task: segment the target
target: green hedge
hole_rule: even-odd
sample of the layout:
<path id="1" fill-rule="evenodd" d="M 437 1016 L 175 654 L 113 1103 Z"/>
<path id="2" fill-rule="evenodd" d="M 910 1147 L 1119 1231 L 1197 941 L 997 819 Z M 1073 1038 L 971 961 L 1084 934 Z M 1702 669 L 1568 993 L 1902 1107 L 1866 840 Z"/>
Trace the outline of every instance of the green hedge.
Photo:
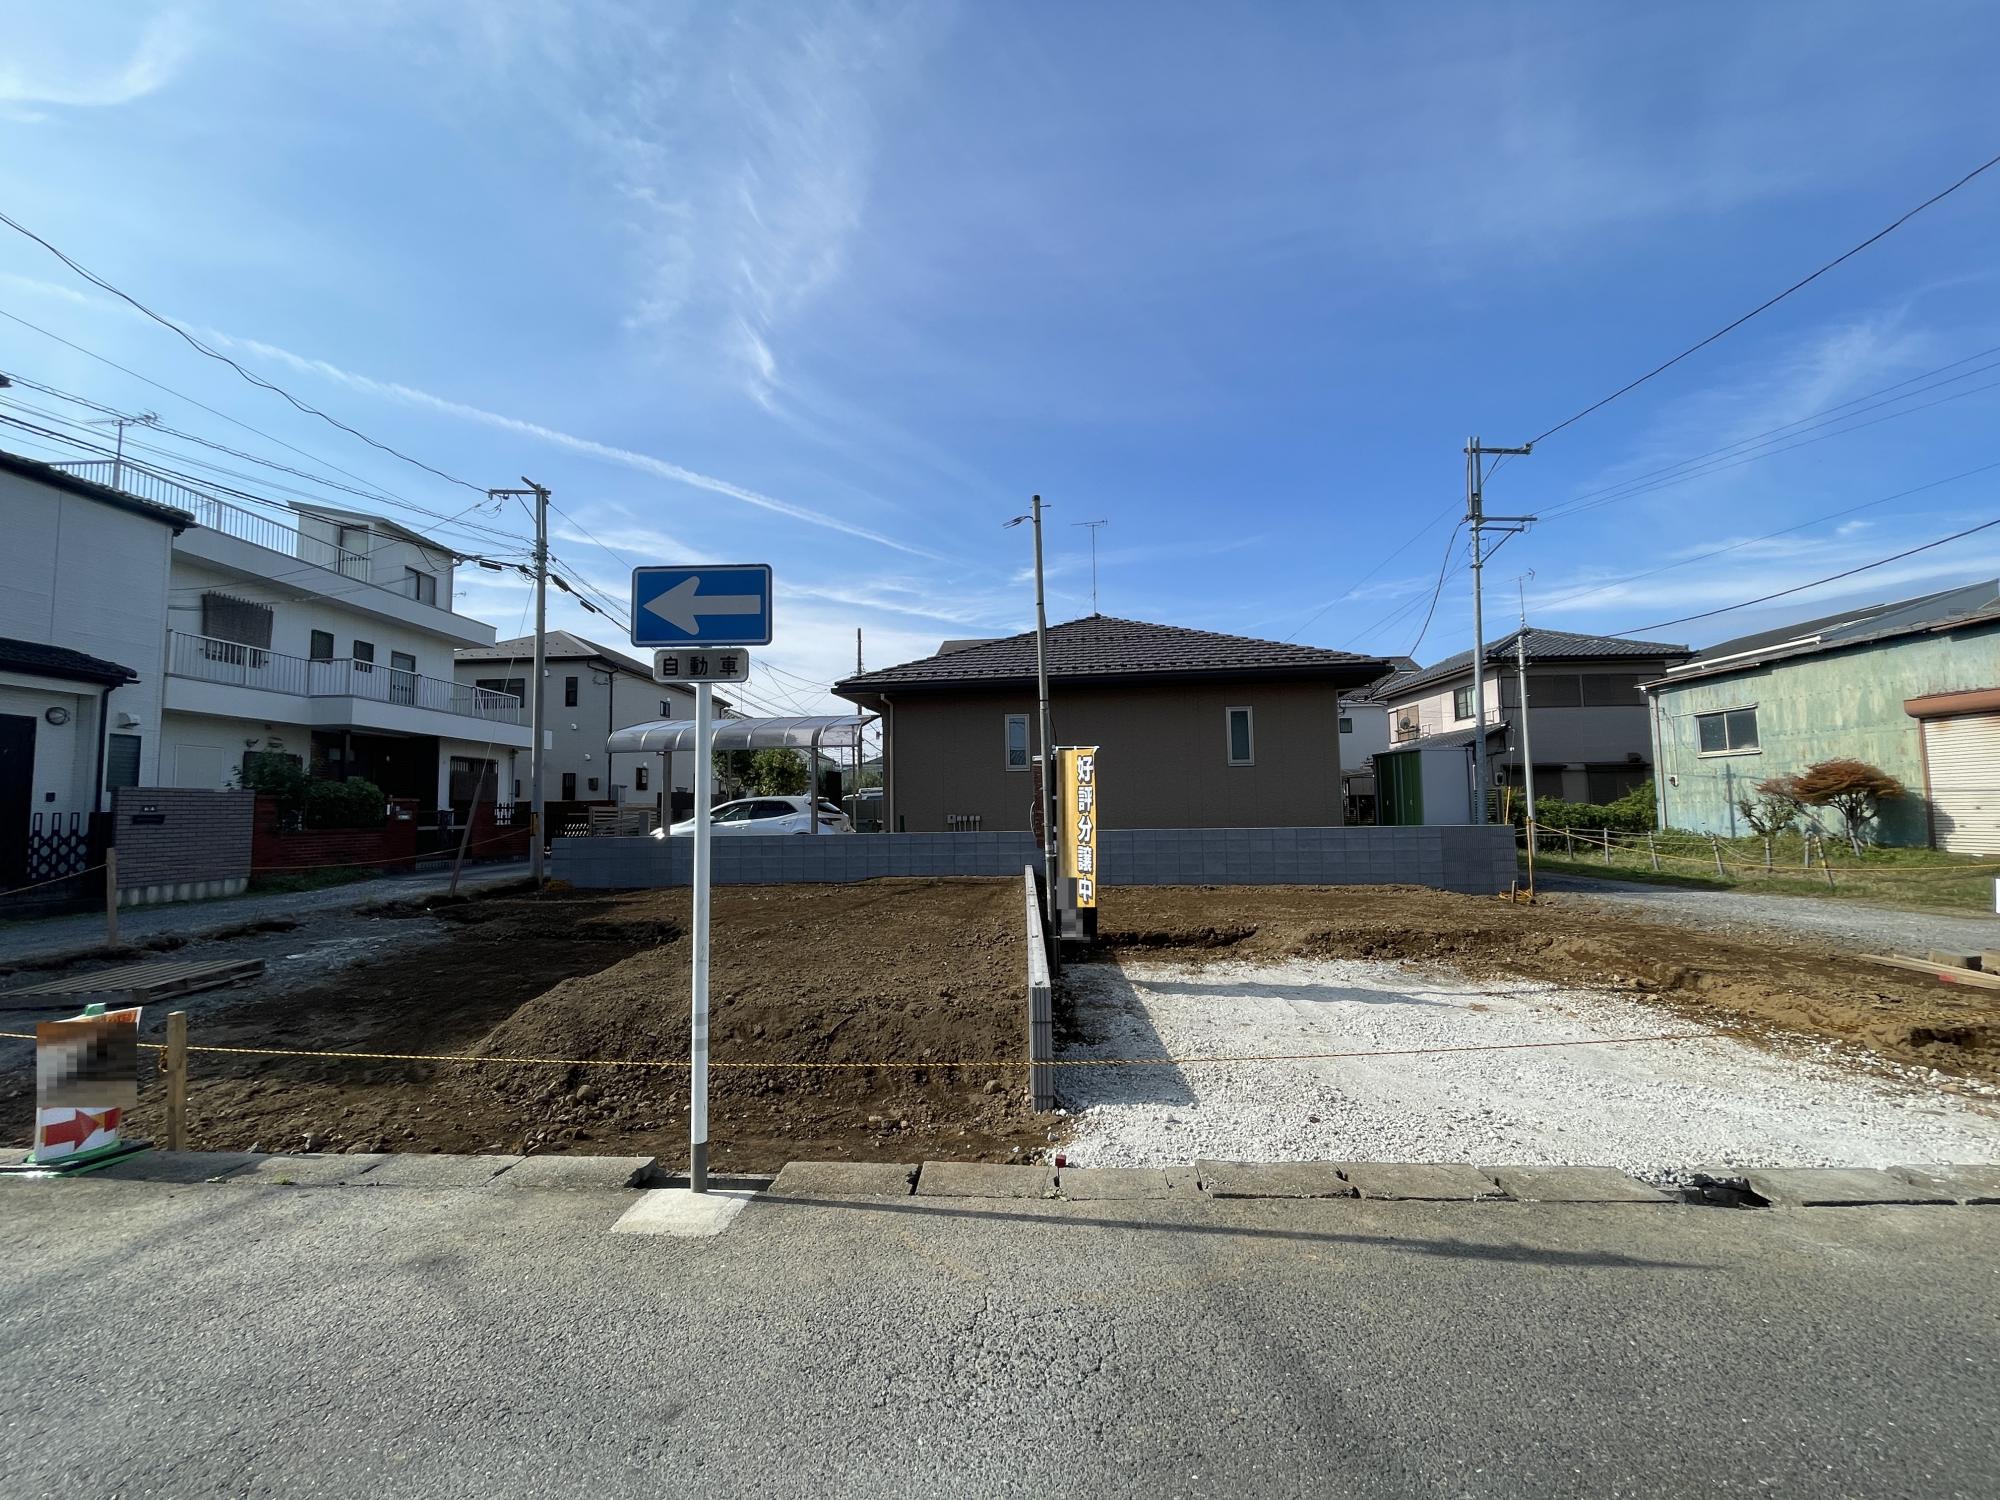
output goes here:
<path id="1" fill-rule="evenodd" d="M 1657 812 L 1655 785 L 1650 779 L 1617 801 L 1604 804 L 1568 802 L 1558 798 L 1537 798 L 1536 813 L 1538 827 L 1637 833 L 1652 832 L 1656 826 Z M 1525 825 L 1525 801 L 1516 798 L 1511 809 L 1511 819 L 1517 827 Z"/>

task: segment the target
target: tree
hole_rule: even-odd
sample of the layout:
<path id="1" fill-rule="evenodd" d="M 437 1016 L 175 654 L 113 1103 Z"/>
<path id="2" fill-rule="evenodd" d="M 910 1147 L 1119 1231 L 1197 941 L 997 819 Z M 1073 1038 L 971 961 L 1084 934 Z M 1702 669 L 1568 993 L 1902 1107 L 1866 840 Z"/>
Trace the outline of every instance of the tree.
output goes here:
<path id="1" fill-rule="evenodd" d="M 741 787 L 743 796 L 782 796 L 803 794 L 807 789 L 808 780 L 804 757 L 800 751 L 772 747 L 772 750 L 716 752 L 715 769 L 718 780 Z"/>
<path id="2" fill-rule="evenodd" d="M 1894 777 L 1872 765 L 1855 759 L 1834 759 L 1813 764 L 1790 780 L 1798 801 L 1804 806 L 1833 808 L 1842 818 L 1844 831 L 1856 856 L 1860 856 L 1868 828 L 1878 815 L 1881 801 L 1904 796 L 1904 788 Z"/>
<path id="3" fill-rule="evenodd" d="M 1737 809 L 1756 834 L 1768 838 L 1789 830 L 1799 818 L 1802 801 L 1796 786 L 1796 777 L 1778 775 L 1766 779 L 1757 784 L 1752 795 L 1737 799 Z"/>

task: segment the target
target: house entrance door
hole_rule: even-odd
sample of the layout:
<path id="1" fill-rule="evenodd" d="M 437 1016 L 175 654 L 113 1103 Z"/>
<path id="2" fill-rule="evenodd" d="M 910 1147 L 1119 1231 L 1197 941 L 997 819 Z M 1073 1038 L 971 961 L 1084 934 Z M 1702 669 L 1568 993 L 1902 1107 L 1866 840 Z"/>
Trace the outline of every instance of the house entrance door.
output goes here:
<path id="1" fill-rule="evenodd" d="M 0 715 L 0 890 L 16 888 L 26 882 L 36 726 L 34 717 L 17 715 Z"/>

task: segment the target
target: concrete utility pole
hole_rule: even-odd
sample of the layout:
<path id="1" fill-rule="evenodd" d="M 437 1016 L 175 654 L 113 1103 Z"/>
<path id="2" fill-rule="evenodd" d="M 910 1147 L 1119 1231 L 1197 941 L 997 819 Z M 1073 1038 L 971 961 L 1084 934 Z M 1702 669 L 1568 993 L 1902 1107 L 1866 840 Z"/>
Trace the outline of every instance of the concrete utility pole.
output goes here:
<path id="1" fill-rule="evenodd" d="M 1109 522 L 1106 518 L 1096 520 L 1070 524 L 1088 529 L 1090 536 L 1092 571 L 1091 575 L 1092 587 L 1091 597 L 1093 615 L 1098 614 L 1098 584 L 1097 551 L 1098 531 Z"/>
<path id="2" fill-rule="evenodd" d="M 148 411 L 135 416 L 120 415 L 91 422 L 92 426 L 110 425 L 115 426 L 116 432 L 113 473 L 110 488 L 122 490 L 122 451 L 126 427 L 134 425 L 154 426 L 160 421 L 157 413 Z"/>
<path id="3" fill-rule="evenodd" d="M 546 593 L 548 574 L 547 516 L 550 490 L 523 476 L 524 489 L 489 489 L 489 496 L 534 497 L 535 541 L 534 547 L 535 625 L 531 689 L 531 797 L 530 842 L 531 877 L 538 890 L 544 877 L 544 852 L 546 840 L 544 782 L 545 758 L 543 749 L 546 687 Z"/>
<path id="4" fill-rule="evenodd" d="M 1051 936 L 1057 931 L 1059 909 L 1057 832 L 1054 817 L 1055 806 L 1054 765 L 1046 651 L 1046 618 L 1042 536 L 1042 500 L 1038 494 L 1031 497 L 1031 512 L 1004 523 L 1007 528 L 1032 520 L 1036 593 L 1036 644 L 1038 701 L 1042 775 L 1039 808 L 1044 833 L 1046 918 Z"/>
<path id="5" fill-rule="evenodd" d="M 1475 639 L 1472 659 L 1475 732 L 1473 754 L 1477 823 L 1489 822 L 1487 753 L 1485 740 L 1484 655 L 1482 577 L 1484 564 L 1483 531 L 1492 529 L 1509 535 L 1521 533 L 1536 517 L 1528 516 L 1487 517 L 1483 510 L 1484 456 L 1529 455 L 1533 445 L 1512 448 L 1483 446 L 1475 435 L 1466 446 L 1468 511 L 1466 520 L 1470 527 Z"/>
<path id="6" fill-rule="evenodd" d="M 1520 622 L 1516 643 L 1517 693 L 1526 818 L 1531 830 L 1536 820 L 1534 779 L 1529 726 L 1529 704 L 1525 649 L 1525 638 L 1528 630 L 1525 612 L 1525 580 L 1535 575 L 1531 570 L 1516 579 L 1520 608 Z"/>

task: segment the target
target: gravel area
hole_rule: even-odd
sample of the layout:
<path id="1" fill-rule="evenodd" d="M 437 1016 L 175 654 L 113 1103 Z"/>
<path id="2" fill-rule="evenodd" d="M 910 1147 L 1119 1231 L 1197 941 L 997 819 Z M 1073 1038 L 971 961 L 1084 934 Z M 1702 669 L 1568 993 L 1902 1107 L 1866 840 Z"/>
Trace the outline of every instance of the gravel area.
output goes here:
<path id="1" fill-rule="evenodd" d="M 1863 952 L 1922 954 L 1930 949 L 1975 951 L 2000 945 L 2000 915 L 1968 916 L 1902 911 L 1853 900 L 1672 887 L 1554 874 L 1540 877 L 1537 884 L 1544 890 L 1587 896 L 1610 907 L 1636 912 L 1648 918 L 1735 936 L 1771 931 L 1823 940 Z"/>
<path id="2" fill-rule="evenodd" d="M 1696 1033 L 1690 1041 L 1254 1063 L 1058 1069 L 1059 1101 L 1072 1115 L 1065 1151 L 1076 1166 L 1152 1165 L 1204 1158 L 1610 1165 L 1661 1182 L 1706 1165 L 1860 1166 L 2000 1160 L 2000 1091 L 1955 1083 L 1921 1069 L 1866 1075 L 1840 1062 L 1832 1046 L 1800 1044 L 1778 1054 L 1624 999 L 1532 982 L 1437 978 L 1390 961 L 1294 959 L 1270 963 L 1128 961 L 1067 969 L 1074 1033 L 1065 1057 L 1227 1056 L 1464 1047 Z"/>

